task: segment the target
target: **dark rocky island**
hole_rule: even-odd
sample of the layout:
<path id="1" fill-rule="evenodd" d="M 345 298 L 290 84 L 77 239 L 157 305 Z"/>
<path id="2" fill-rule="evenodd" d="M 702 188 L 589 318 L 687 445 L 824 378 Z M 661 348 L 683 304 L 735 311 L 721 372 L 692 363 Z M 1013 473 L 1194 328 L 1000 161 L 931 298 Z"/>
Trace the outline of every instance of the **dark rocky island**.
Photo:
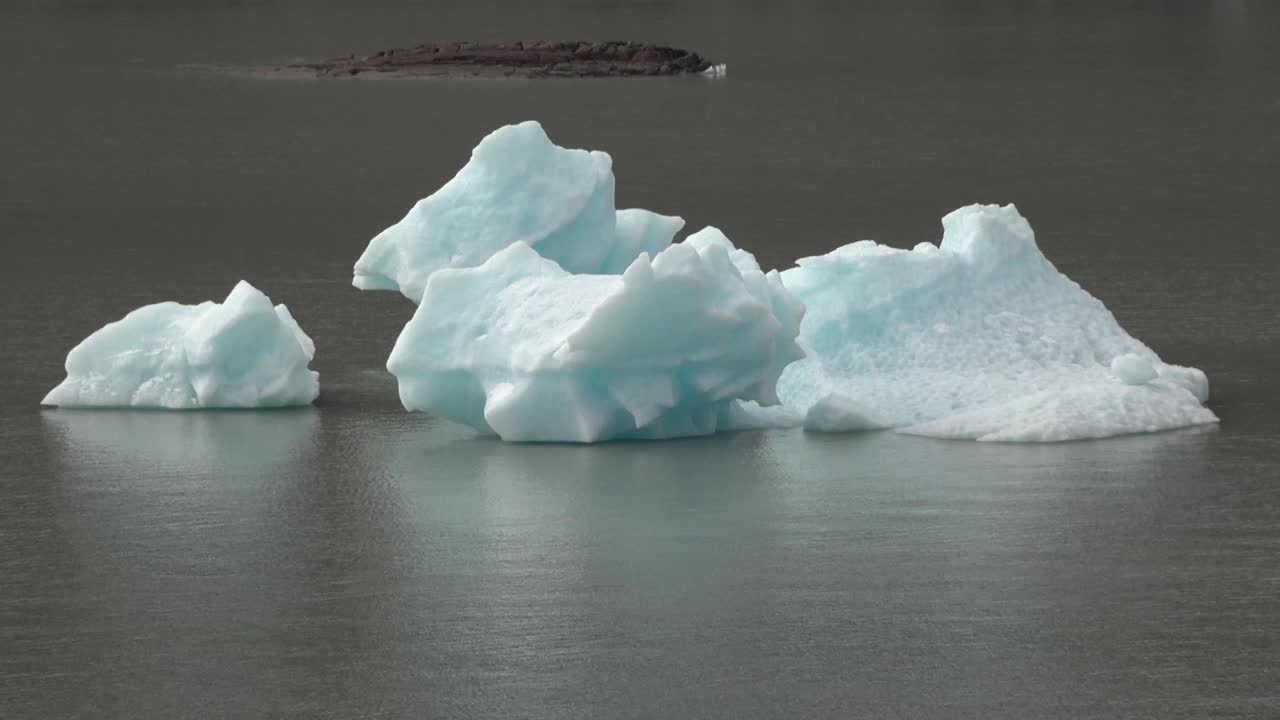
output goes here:
<path id="1" fill-rule="evenodd" d="M 501 77 L 595 77 L 656 76 L 701 73 L 719 67 L 696 53 L 676 48 L 633 42 L 570 42 L 539 41 L 496 44 L 461 42 L 385 50 L 366 57 L 349 56 L 313 63 L 300 63 L 287 66 L 288 71 L 312 71 L 319 77 L 346 77 L 364 75 L 448 77 L 488 76 Z"/>

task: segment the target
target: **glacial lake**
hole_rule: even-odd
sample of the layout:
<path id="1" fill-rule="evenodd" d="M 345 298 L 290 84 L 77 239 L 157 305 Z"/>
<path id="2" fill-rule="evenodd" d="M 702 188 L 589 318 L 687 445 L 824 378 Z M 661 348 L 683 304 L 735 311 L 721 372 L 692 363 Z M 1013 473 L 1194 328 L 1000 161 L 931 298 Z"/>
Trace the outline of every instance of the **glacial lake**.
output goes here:
<path id="1" fill-rule="evenodd" d="M 7 59 L 0 142 L 0 718 L 451 717 L 500 718 L 1268 718 L 1280 713 L 1280 255 L 1275 219 L 1280 173 L 1280 3 L 773 2 L 469 1 L 133 0 L 126 2 L 16 0 L 0 6 L 0 43 Z M 903 248 L 940 238 L 940 216 L 970 202 L 1015 202 L 1047 256 L 1167 361 L 1204 369 L 1218 427 L 1059 445 L 978 444 L 881 433 L 826 437 L 776 429 L 654 444 L 509 445 L 401 408 L 385 357 L 413 307 L 396 293 L 361 293 L 350 286 L 351 265 L 372 236 L 453 175 L 480 137 L 501 124 L 533 118 L 561 145 L 602 149 L 613 155 L 620 207 L 644 207 L 719 227 L 771 268 L 866 237 Z M 65 353 L 90 331 L 147 302 L 220 298 L 242 277 L 287 305 L 317 344 L 323 396 L 312 409 L 189 413 L 40 410 L 39 399 L 62 378 Z M 690 48 L 728 64 L 728 77 L 569 81 L 257 80 L 215 71 L 454 39 L 638 39 Z"/>

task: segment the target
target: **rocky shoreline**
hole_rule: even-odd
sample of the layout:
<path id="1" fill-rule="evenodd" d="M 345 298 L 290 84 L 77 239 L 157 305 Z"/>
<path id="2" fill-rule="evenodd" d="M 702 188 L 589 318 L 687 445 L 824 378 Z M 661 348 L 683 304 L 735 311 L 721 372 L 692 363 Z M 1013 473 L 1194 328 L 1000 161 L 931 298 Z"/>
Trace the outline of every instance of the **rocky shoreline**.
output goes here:
<path id="1" fill-rule="evenodd" d="M 460 42 L 384 50 L 365 57 L 349 56 L 313 63 L 288 64 L 285 71 L 313 71 L 317 77 L 348 77 L 364 75 L 448 77 L 486 76 L 539 78 L 548 77 L 590 77 L 665 76 L 714 72 L 722 68 L 694 52 L 665 46 L 625 41 L 592 42 L 519 41 L 499 44 Z"/>

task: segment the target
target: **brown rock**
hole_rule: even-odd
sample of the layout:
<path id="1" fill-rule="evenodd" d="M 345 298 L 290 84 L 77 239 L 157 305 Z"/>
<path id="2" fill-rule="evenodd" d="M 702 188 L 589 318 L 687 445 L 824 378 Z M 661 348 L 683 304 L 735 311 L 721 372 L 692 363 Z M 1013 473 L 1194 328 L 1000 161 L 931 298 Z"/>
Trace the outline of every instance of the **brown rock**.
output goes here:
<path id="1" fill-rule="evenodd" d="M 529 77 L 586 77 L 640 75 L 666 75 L 701 72 L 712 64 L 697 54 L 680 49 L 628 41 L 580 42 L 543 41 L 519 41 L 503 44 L 485 44 L 469 41 L 384 50 L 360 60 L 352 55 L 322 62 L 295 64 L 289 68 L 311 70 L 319 76 L 354 75 L 364 72 L 438 76 L 453 74 L 507 76 L 517 74 Z"/>

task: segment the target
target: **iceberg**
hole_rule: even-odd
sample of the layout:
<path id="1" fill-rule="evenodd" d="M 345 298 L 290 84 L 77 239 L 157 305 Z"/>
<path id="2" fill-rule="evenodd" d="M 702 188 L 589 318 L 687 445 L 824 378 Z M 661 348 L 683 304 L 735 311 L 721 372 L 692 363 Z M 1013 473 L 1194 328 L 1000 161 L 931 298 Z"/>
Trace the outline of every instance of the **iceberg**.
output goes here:
<path id="1" fill-rule="evenodd" d="M 817 430 L 862 430 L 879 423 L 910 434 L 991 441 L 1062 441 L 1155 431 L 1217 422 L 1215 415 L 1202 405 L 1208 399 L 1208 381 L 1202 371 L 1164 363 L 1151 349 L 1125 332 L 1105 305 L 1061 273 L 1040 252 L 1031 227 L 1013 206 L 973 206 L 958 209 L 942 219 L 944 233 L 940 244 L 923 243 L 908 251 L 861 240 L 819 257 L 804 258 L 782 274 L 783 284 L 807 306 L 799 337 L 809 356 L 786 369 L 777 385 L 784 409 L 745 411 Z"/>
<path id="2" fill-rule="evenodd" d="M 500 128 L 483 138 L 456 176 L 372 240 L 355 265 L 353 282 L 358 288 L 396 290 L 420 305 L 388 360 L 405 407 L 451 418 L 509 440 L 593 441 L 614 438 L 658 438 L 781 425 L 825 433 L 887 428 L 920 435 L 995 441 L 1061 441 L 1153 431 L 1217 422 L 1207 407 L 1208 381 L 1201 370 L 1164 363 L 1151 349 L 1125 332 L 1105 305 L 1062 274 L 1042 255 L 1030 226 L 1012 205 L 963 207 L 943 218 L 943 240 L 904 251 L 861 240 L 778 273 L 763 273 L 753 258 L 710 227 L 673 246 L 684 220 L 639 209 L 615 209 L 612 159 L 604 152 L 560 148 L 532 121 Z"/>
<path id="3" fill-rule="evenodd" d="M 273 306 L 268 296 L 241 280 L 222 303 L 208 301 L 195 306 L 166 302 L 144 306 L 96 331 L 71 350 L 66 359 L 67 378 L 45 396 L 43 405 L 67 407 L 126 407 L 176 409 L 277 407 L 305 405 L 315 400 L 319 392 L 318 373 L 307 369 L 316 349 L 311 339 L 306 335 L 284 305 Z"/>
<path id="4" fill-rule="evenodd" d="M 654 255 L 669 245 L 685 221 L 639 209 L 616 211 L 611 157 L 605 152 L 562 148 L 554 144 L 535 120 L 495 129 L 473 149 L 470 160 L 453 178 L 432 195 L 417 202 L 403 219 L 374 237 L 354 266 L 353 286 L 364 290 L 397 290 L 415 303 L 420 299 L 431 274 L 441 269 L 475 267 L 512 244 L 524 243 L 571 273 L 619 274 L 644 251 Z"/>
<path id="5" fill-rule="evenodd" d="M 750 253 L 737 249 L 718 229 L 707 228 L 650 257 L 646 248 L 619 275 L 574 274 L 519 240 L 474 267 L 437 270 L 427 279 L 418 309 L 397 340 L 386 367 L 398 378 L 400 399 L 407 410 L 431 413 L 513 441 L 593 442 L 617 438 L 655 439 L 708 434 L 734 425 L 738 399 L 769 406 L 777 404 L 776 383 L 785 366 L 803 355 L 796 341 L 804 308 L 783 286 L 777 271 L 763 273 Z"/>

